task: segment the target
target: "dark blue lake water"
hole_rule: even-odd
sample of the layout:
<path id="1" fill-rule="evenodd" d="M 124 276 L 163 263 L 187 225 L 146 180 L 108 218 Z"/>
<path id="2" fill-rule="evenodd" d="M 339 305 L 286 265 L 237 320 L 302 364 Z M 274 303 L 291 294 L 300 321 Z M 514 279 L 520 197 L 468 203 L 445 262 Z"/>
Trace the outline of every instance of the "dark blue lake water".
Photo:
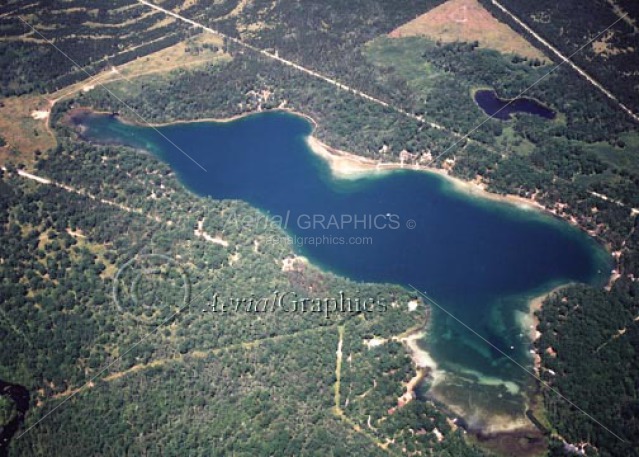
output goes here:
<path id="1" fill-rule="evenodd" d="M 171 166 L 185 185 L 195 193 L 219 199 L 241 199 L 273 215 L 288 216 L 290 221 L 309 220 L 306 216 L 321 215 L 329 222 L 331 216 L 377 217 L 378 227 L 368 224 L 308 228 L 306 224 L 289 223 L 287 229 L 292 236 L 372 236 L 372 245 L 306 245 L 298 248 L 299 252 L 320 266 L 358 281 L 389 282 L 413 286 L 425 291 L 455 316 L 524 366 L 531 367 L 529 332 L 522 329 L 521 319 L 529 298 L 560 284 L 575 281 L 600 285 L 606 282 L 610 269 L 609 258 L 597 243 L 574 227 L 533 210 L 467 195 L 441 176 L 423 172 L 403 170 L 356 180 L 335 179 L 325 162 L 309 150 L 305 140 L 312 130 L 306 119 L 286 113 L 270 112 L 225 123 L 202 122 L 162 126 L 159 130 L 203 166 L 207 173 L 186 157 L 151 128 L 125 124 L 110 116 L 90 115 L 79 120 L 86 129 L 85 137 L 97 141 L 115 141 L 151 151 Z M 509 386 L 511 394 L 528 383 L 529 376 L 520 368 L 442 311 L 434 307 L 431 332 L 424 344 L 442 369 L 461 376 L 469 387 L 482 392 L 486 405 L 495 404 L 508 396 L 502 386 Z M 515 395 L 509 398 L 511 407 L 520 408 L 523 400 Z M 398 220 L 398 228 L 378 228 L 385 221 Z"/>
<path id="2" fill-rule="evenodd" d="M 481 109 L 489 116 L 503 120 L 510 120 L 513 114 L 520 113 L 525 113 L 534 115 L 551 120 L 556 117 L 556 113 L 552 110 L 533 99 L 523 97 L 511 100 L 499 98 L 494 90 L 479 90 L 475 92 L 474 99 Z"/>

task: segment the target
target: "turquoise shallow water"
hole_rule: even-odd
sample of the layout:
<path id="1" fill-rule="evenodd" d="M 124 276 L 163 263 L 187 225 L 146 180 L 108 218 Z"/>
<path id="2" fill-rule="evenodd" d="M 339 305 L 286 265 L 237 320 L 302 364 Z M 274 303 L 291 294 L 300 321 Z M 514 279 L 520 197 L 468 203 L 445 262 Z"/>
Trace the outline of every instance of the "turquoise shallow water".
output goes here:
<path id="1" fill-rule="evenodd" d="M 322 267 L 356 280 L 410 284 L 425 291 L 447 310 L 497 347 L 525 366 L 530 367 L 529 342 L 518 318 L 527 307 L 527 299 L 560 284 L 575 281 L 599 285 L 606 282 L 610 269 L 609 258 L 597 243 L 570 225 L 534 211 L 503 203 L 481 199 L 461 193 L 442 177 L 422 172 L 404 170 L 356 180 L 340 180 L 333 177 L 326 163 L 308 149 L 304 138 L 312 132 L 306 119 L 286 113 L 271 112 L 252 116 L 226 123 L 203 122 L 171 125 L 158 129 L 205 168 L 205 172 L 151 128 L 124 124 L 111 116 L 85 115 L 75 120 L 87 128 L 83 136 L 94 141 L 121 143 L 149 150 L 170 164 L 185 185 L 195 193 L 219 199 L 241 199 L 273 215 L 288 219 L 287 231 L 299 237 L 371 237 L 372 244 L 304 245 L 296 249 Z M 497 379 L 524 386 L 529 376 L 492 346 L 487 344 L 439 309 L 434 308 L 431 332 L 425 344 L 442 369 L 462 375 L 467 388 L 488 389 L 483 395 L 504 397 L 503 388 L 486 387 Z M 366 222 L 343 224 L 343 214 Z M 314 214 L 324 217 L 322 224 L 312 224 Z M 477 378 L 485 378 L 483 387 L 476 384 Z M 330 223 L 332 215 L 339 219 L 337 224 Z"/>

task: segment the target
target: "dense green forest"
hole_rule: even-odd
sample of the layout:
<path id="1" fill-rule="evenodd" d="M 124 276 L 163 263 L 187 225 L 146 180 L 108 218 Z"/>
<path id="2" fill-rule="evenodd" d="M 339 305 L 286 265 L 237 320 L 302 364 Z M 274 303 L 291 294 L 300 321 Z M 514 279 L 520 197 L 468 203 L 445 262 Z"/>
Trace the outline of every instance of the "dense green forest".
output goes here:
<path id="1" fill-rule="evenodd" d="M 550 43 L 589 73 L 636 113 L 639 112 L 639 56 L 637 52 L 637 44 L 639 37 L 639 28 L 636 23 L 639 13 L 637 3 L 632 0 L 566 0 L 559 2 L 551 0 L 528 2 L 513 0 L 499 0 L 502 4 Z M 525 35 L 528 35 L 518 24 L 498 9 L 488 0 L 480 0 L 494 15 Z M 540 44 L 531 38 L 532 43 Z"/>
<path id="2" fill-rule="evenodd" d="M 623 279 L 618 281 L 609 293 L 582 287 L 575 287 L 562 291 L 546 303 L 541 314 L 539 349 L 543 359 L 542 379 L 551 386 L 559 391 L 581 409 L 594 414 L 598 421 L 611 431 L 606 430 L 572 405 L 560 398 L 553 392 L 547 391 L 545 401 L 550 420 L 566 439 L 574 443 L 585 441 L 600 450 L 600 456 L 639 456 L 639 359 L 637 352 L 639 345 L 639 286 L 636 282 Z"/>
<path id="3" fill-rule="evenodd" d="M 396 286 L 353 283 L 300 262 L 290 271 L 282 270 L 282 261 L 293 254 L 289 246 L 262 243 L 257 251 L 254 242 L 282 232 L 275 224 L 237 229 L 220 223 L 228 212 L 256 218 L 256 210 L 240 202 L 196 198 L 179 184 L 172 172 L 155 158 L 123 148 L 89 145 L 60 137 L 60 146 L 36 165 L 39 172 L 67 187 L 35 183 L 17 175 L 12 165 L 2 176 L 2 278 L 0 294 L 5 297 L 0 322 L 2 341 L 12 341 L 0 355 L 1 377 L 26 386 L 34 393 L 24 428 L 61 406 L 26 436 L 13 440 L 8 455 L 183 455 L 186 448 L 190 455 L 328 455 L 385 455 L 374 443 L 383 443 L 401 429 L 363 431 L 367 414 L 384 417 L 403 392 L 402 384 L 413 376 L 412 364 L 401 346 L 369 352 L 363 341 L 373 336 L 388 338 L 423 323 L 424 308 L 410 313 L 406 305 L 415 296 Z M 178 259 L 192 286 L 193 305 L 156 330 L 138 319 L 145 309 L 117 309 L 110 296 L 116 269 L 137 254 L 161 254 Z M 275 290 L 291 290 L 303 295 L 360 294 L 399 304 L 383 313 L 338 313 L 328 319 L 319 313 L 291 314 L 238 312 L 220 315 L 203 311 L 215 292 L 223 296 L 267 296 Z M 355 413 L 335 416 L 336 354 L 340 331 L 347 335 L 350 360 L 359 360 L 353 379 L 361 379 L 360 372 L 395 373 L 373 389 L 378 401 Z M 463 431 L 441 426 L 445 441 L 436 440 L 431 427 L 416 440 L 404 435 L 400 441 L 418 450 L 433 449 L 442 455 L 482 455 L 464 443 Z M 208 242 L 194 235 L 198 220 L 204 220 L 204 229 L 228 241 L 228 248 Z M 420 422 L 406 418 L 401 427 L 420 428 Z M 434 406 L 429 410 L 443 421 L 446 416 Z M 93 378 L 91 386 L 74 395 L 74 391 Z M 346 396 L 346 376 L 339 389 Z M 391 452 L 401 444 L 390 444 Z M 117 359 L 103 374 L 101 370 Z"/>
<path id="4" fill-rule="evenodd" d="M 538 121 L 522 114 L 508 123 L 492 120 L 473 133 L 473 140 L 453 149 L 456 162 L 451 172 L 467 179 L 480 174 L 492 190 L 529 196 L 536 193 L 537 200 L 552 208 L 558 202 L 565 204 L 564 217 L 574 216 L 583 227 L 591 230 L 613 249 L 623 252 L 618 268 L 625 277 L 636 272 L 637 249 L 630 239 L 634 224 L 628 207 L 597 197 L 590 192 L 602 193 L 631 205 L 636 205 L 637 174 L 623 165 L 626 157 L 635 152 L 634 127 L 603 98 L 594 93 L 587 104 L 578 102 L 578 91 L 566 90 L 566 81 L 578 86 L 569 70 L 555 75 L 530 94 L 544 101 L 551 100 L 550 105 L 562 115 L 557 122 Z M 127 86 L 126 102 L 153 121 L 165 121 L 177 118 L 220 117 L 278 107 L 285 100 L 287 106 L 308 114 L 319 121 L 318 136 L 332 145 L 383 160 L 397 160 L 397 153 L 402 147 L 412 151 L 441 150 L 456 141 L 451 133 L 433 129 L 379 106 L 337 91 L 332 87 L 262 59 L 236 53 L 232 62 L 202 70 L 177 74 L 169 83 L 153 78 L 142 79 L 139 93 Z M 424 114 L 437 118 L 450 125 L 466 125 L 469 129 L 484 116 L 471 99 L 473 87 L 499 87 L 500 95 L 511 96 L 544 71 L 530 62 L 508 58 L 491 51 L 477 49 L 475 45 L 442 45 L 422 39 L 390 40 L 370 42 L 361 52 L 375 64 L 374 74 L 382 87 L 399 78 L 408 93 L 423 94 L 424 105 L 431 110 Z M 609 433 L 591 425 L 587 435 L 570 421 L 550 413 L 557 434 L 570 442 L 587 441 L 599 447 L 602 455 L 615 455 L 617 447 L 604 434 Z M 118 105 L 106 95 L 97 91 L 75 100 L 77 104 L 118 111 Z M 577 371 L 567 371 L 567 383 L 557 387 L 569 398 L 575 397 L 571 390 Z M 428 81 L 406 64 L 421 60 L 430 67 Z M 620 410 L 603 411 L 597 419 L 608 424 Z M 564 443 L 552 439 L 552 453 L 564 454 Z M 548 407 L 561 403 L 551 391 L 546 394 Z M 265 88 L 272 92 L 267 102 L 255 95 Z M 602 321 L 600 330 L 614 328 L 614 322 Z M 381 157 L 381 145 L 389 145 L 391 152 Z M 627 290 L 615 288 L 618 293 L 632 300 Z M 492 152 L 492 145 L 502 146 L 501 153 Z M 168 106 L 158 102 L 167 99 L 173 100 Z M 600 292 L 604 300 L 611 300 L 606 293 Z M 592 119 L 602 120 L 592 128 Z M 615 366 L 613 360 L 607 360 L 609 368 Z M 583 409 L 597 410 L 586 404 Z M 547 307 L 549 313 L 553 310 L 551 302 Z M 126 116 L 126 108 L 119 111 Z"/>

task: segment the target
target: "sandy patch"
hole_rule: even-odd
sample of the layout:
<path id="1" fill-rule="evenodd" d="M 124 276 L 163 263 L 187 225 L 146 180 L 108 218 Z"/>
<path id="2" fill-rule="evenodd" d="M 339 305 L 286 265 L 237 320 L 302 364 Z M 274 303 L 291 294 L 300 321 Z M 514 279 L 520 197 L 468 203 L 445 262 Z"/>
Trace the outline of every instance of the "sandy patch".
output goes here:
<path id="1" fill-rule="evenodd" d="M 220 245 L 224 247 L 229 247 L 229 242 L 219 237 L 215 237 L 210 235 L 203 230 L 204 220 L 198 220 L 197 227 L 194 231 L 194 235 L 202 238 L 209 242 Z"/>
<path id="2" fill-rule="evenodd" d="M 519 320 L 523 332 L 528 334 L 531 342 L 535 342 L 543 335 L 538 329 L 540 321 L 536 314 L 536 313 L 542 309 L 543 303 L 547 298 L 556 293 L 569 286 L 571 284 L 563 284 L 545 293 L 533 298 L 529 302 L 529 308 L 528 313 L 521 313 Z M 531 349 L 530 352 L 533 359 L 533 366 L 535 374 L 539 374 L 542 362 L 540 354 L 535 349 Z"/>
<path id="3" fill-rule="evenodd" d="M 281 272 L 287 272 L 302 271 L 306 266 L 309 262 L 307 258 L 302 256 L 295 255 L 284 258 L 282 261 L 282 265 Z"/>
<path id="4" fill-rule="evenodd" d="M 450 0 L 392 31 L 388 36 L 397 38 L 407 36 L 424 36 L 444 42 L 472 42 L 477 41 L 481 47 L 489 48 L 505 53 L 512 53 L 534 59 L 547 60 L 545 55 L 507 25 L 498 21 L 476 0 Z"/>
<path id="5" fill-rule="evenodd" d="M 619 48 L 614 46 L 611 41 L 614 36 L 614 32 L 610 30 L 600 38 L 592 43 L 592 47 L 594 52 L 604 58 L 621 54 L 626 54 L 635 52 L 636 48 L 631 46 L 626 48 Z"/>
<path id="6" fill-rule="evenodd" d="M 388 339 L 376 338 L 372 338 L 364 341 L 363 343 L 369 350 L 373 348 L 378 347 L 387 343 Z"/>
<path id="7" fill-rule="evenodd" d="M 77 238 L 86 238 L 81 229 L 73 230 L 71 228 L 67 227 L 66 232 L 70 235 Z"/>
<path id="8" fill-rule="evenodd" d="M 372 160 L 361 157 L 354 156 L 343 151 L 337 150 L 326 145 L 313 136 L 307 137 L 307 144 L 312 151 L 327 161 L 334 176 L 343 179 L 355 179 L 368 176 L 374 173 L 383 173 L 388 171 L 383 164 L 379 164 Z"/>
<path id="9" fill-rule="evenodd" d="M 476 380 L 475 382 L 480 385 L 493 386 L 503 386 L 510 394 L 515 395 L 520 394 L 521 388 L 517 383 L 492 376 L 488 376 L 480 372 L 473 370 L 468 369 L 464 369 L 459 371 L 460 373 L 472 376 Z"/>
<path id="10" fill-rule="evenodd" d="M 50 111 L 46 110 L 34 110 L 36 111 L 32 111 L 31 115 L 34 119 L 39 120 L 43 120 L 48 119 L 49 115 L 50 115 Z"/>
<path id="11" fill-rule="evenodd" d="M 415 390 L 424 379 L 430 379 L 432 383 L 430 387 L 433 387 L 444 379 L 444 374 L 443 370 L 438 370 L 437 364 L 428 352 L 418 345 L 418 341 L 424 338 L 426 332 L 422 331 L 415 331 L 403 337 L 394 337 L 393 340 L 401 342 L 408 352 L 415 367 L 415 375 L 408 381 L 404 387 L 404 392 L 398 399 L 397 404 L 397 408 L 401 408 L 416 398 L 416 394 Z"/>
<path id="12" fill-rule="evenodd" d="M 445 376 L 445 372 L 443 370 L 439 369 L 437 364 L 428 351 L 419 346 L 418 341 L 426 337 L 425 331 L 419 331 L 399 339 L 406 347 L 413 362 L 418 369 L 429 369 L 429 375 L 433 382 L 433 386 L 443 380 Z"/>
<path id="13" fill-rule="evenodd" d="M 557 293 L 571 284 L 564 284 L 559 286 L 558 286 L 549 291 L 531 299 L 529 302 L 529 312 L 527 317 L 522 320 L 523 330 L 529 332 L 531 340 L 534 342 L 542 335 L 537 329 L 540 320 L 536 317 L 536 312 L 541 310 L 544 302 L 547 298 Z"/>

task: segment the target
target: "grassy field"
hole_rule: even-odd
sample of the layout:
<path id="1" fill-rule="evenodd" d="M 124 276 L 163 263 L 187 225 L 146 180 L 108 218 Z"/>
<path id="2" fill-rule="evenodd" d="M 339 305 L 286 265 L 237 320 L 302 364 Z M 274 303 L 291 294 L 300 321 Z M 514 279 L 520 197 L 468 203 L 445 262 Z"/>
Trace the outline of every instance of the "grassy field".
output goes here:
<path id="1" fill-rule="evenodd" d="M 528 140 L 517 135 L 512 125 L 508 125 L 503 128 L 502 135 L 496 138 L 496 145 L 499 150 L 505 150 L 512 151 L 516 154 L 524 156 L 530 155 L 535 150 L 535 145 Z"/>
<path id="2" fill-rule="evenodd" d="M 622 144 L 611 145 L 606 142 L 602 142 L 584 145 L 585 149 L 594 153 L 603 161 L 611 164 L 623 169 L 631 171 L 636 173 L 639 172 L 639 163 L 637 160 L 637 152 L 639 149 L 639 132 L 630 132 L 620 135 Z"/>
<path id="3" fill-rule="evenodd" d="M 420 37 L 409 37 L 399 40 L 395 40 L 384 37 L 380 37 L 366 44 L 364 52 L 369 61 L 378 66 L 394 68 L 408 84 L 412 90 L 426 93 L 433 87 L 436 80 L 447 77 L 435 68 L 426 60 L 421 58 L 421 56 L 424 39 Z"/>

